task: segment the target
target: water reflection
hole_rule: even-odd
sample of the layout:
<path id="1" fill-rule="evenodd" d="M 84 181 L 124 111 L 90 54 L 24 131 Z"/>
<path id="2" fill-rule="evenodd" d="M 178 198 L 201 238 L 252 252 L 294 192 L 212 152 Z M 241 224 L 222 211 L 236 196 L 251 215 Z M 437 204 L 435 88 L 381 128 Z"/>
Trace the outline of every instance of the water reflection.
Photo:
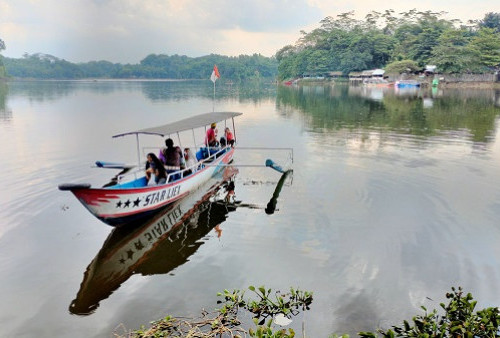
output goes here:
<path id="1" fill-rule="evenodd" d="M 296 89 L 288 87 L 279 87 L 277 94 L 277 107 L 280 112 L 288 111 L 290 107 L 299 110 L 310 117 L 308 125 L 313 131 L 335 130 L 345 128 L 359 128 L 368 130 L 387 131 L 398 134 L 430 137 L 429 136 L 448 135 L 454 138 L 459 135 L 468 141 L 490 143 L 495 133 L 495 120 L 499 113 L 498 104 L 500 100 L 499 90 L 471 89 L 417 89 L 412 88 L 402 89 L 336 85 L 327 90 L 314 88 L 300 87 Z"/>
<path id="2" fill-rule="evenodd" d="M 213 229 L 220 235 L 219 225 L 225 221 L 229 212 L 235 211 L 238 205 L 234 200 L 234 184 L 232 180 L 223 180 L 207 190 L 200 190 L 174 204 L 161 214 L 138 226 L 114 229 L 105 241 L 100 251 L 88 266 L 76 298 L 70 304 L 69 311 L 74 314 L 83 315 L 92 314 L 98 307 L 100 301 L 107 298 L 127 280 L 134 274 L 149 275 L 168 273 L 187 262 L 190 256 L 194 254 L 203 243 L 200 239 Z"/>
<path id="3" fill-rule="evenodd" d="M 77 82 L 65 81 L 13 81 L 8 83 L 9 91 L 9 96 L 16 97 L 16 96 L 27 97 L 30 103 L 61 100 L 60 99 L 69 95 L 80 88 Z"/>
<path id="4" fill-rule="evenodd" d="M 12 111 L 8 108 L 7 103 L 8 87 L 6 83 L 0 81 L 0 122 L 7 122 L 11 120 L 12 118 Z"/>
<path id="5" fill-rule="evenodd" d="M 10 87 L 10 95 L 28 97 L 30 101 L 39 102 L 59 100 L 70 95 L 76 91 L 84 91 L 106 95 L 124 91 L 135 92 L 139 89 L 150 101 L 174 101 L 197 98 L 213 99 L 213 86 L 206 84 L 211 80 L 179 80 L 175 81 L 169 80 L 100 80 L 53 81 L 12 81 L 8 83 L 0 83 L 0 100 L 2 93 L 1 86 Z M 276 93 L 276 86 L 270 83 L 259 81 L 252 81 L 242 85 L 235 85 L 230 83 L 218 82 L 216 99 L 237 98 L 240 102 L 251 101 L 256 102 L 274 97 Z M 6 93 L 3 93 L 5 99 Z"/>
<path id="6" fill-rule="evenodd" d="M 280 179 L 273 193 L 272 197 L 268 203 L 265 209 L 266 214 L 272 214 L 276 211 L 277 201 L 282 188 L 287 178 L 292 172 L 292 170 L 287 170 L 282 174 Z"/>
<path id="7" fill-rule="evenodd" d="M 164 81 L 160 82 L 148 81 L 141 82 L 141 89 L 146 97 L 153 101 L 176 100 L 202 97 L 208 99 L 212 99 L 214 94 L 212 85 L 206 85 L 208 81 L 200 80 L 191 80 L 189 81 Z M 236 86 L 230 83 L 221 83 L 217 82 L 216 95 L 216 100 L 231 98 L 236 98 L 241 102 L 250 101 L 257 102 L 264 99 L 268 99 L 276 95 L 276 86 L 259 81 L 252 81 L 248 83 Z"/>

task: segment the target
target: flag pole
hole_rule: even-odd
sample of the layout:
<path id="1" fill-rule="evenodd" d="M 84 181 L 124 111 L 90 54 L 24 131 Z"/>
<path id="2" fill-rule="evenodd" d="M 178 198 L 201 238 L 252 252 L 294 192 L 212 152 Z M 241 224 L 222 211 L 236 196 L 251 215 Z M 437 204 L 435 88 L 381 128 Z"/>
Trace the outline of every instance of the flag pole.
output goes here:
<path id="1" fill-rule="evenodd" d="M 216 65 L 215 64 L 210 78 L 213 83 L 214 88 L 213 91 L 213 113 L 215 110 L 215 96 L 216 84 L 216 80 L 221 77 L 220 76 L 218 69 Z"/>

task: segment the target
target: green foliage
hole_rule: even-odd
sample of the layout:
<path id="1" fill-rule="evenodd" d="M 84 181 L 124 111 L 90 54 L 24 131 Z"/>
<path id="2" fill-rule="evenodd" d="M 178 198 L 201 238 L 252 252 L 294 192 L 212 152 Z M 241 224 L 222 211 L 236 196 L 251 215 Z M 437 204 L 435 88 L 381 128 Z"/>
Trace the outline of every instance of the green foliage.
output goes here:
<path id="1" fill-rule="evenodd" d="M 354 20 L 354 12 L 342 13 L 335 18 L 327 17 L 320 22 L 321 26 L 308 33 L 302 32 L 302 36 L 294 46 L 289 45 L 276 52 L 276 59 L 279 63 L 278 70 L 278 78 L 283 79 L 300 77 L 306 73 L 325 73 L 331 71 L 341 71 L 346 75 L 351 72 L 377 68 L 395 67 L 394 62 L 410 60 L 420 69 L 429 64 L 438 64 L 438 71 L 450 73 L 463 72 L 483 72 L 500 65 L 498 57 L 499 49 L 497 40 L 500 39 L 500 13 L 488 13 L 482 21 L 476 22 L 474 26 L 455 27 L 458 20 L 446 20 L 441 18 L 444 12 L 438 12 L 410 10 L 395 16 L 393 10 L 387 10 L 382 13 L 372 12 L 365 16 L 365 20 Z M 392 74 L 396 72 L 390 68 Z"/>
<path id="2" fill-rule="evenodd" d="M 478 31 L 477 36 L 473 37 L 468 47 L 477 57 L 477 61 L 480 66 L 491 67 L 500 66 L 500 34 L 494 32 L 494 30 L 490 28 L 484 28 Z"/>
<path id="3" fill-rule="evenodd" d="M 6 73 L 5 67 L 3 61 L 3 57 L 4 56 L 0 55 L 0 79 L 7 76 L 7 71 Z M 6 48 L 5 43 L 1 38 L 0 41 L 0 52 Z"/>
<path id="4" fill-rule="evenodd" d="M 495 32 L 500 33 L 500 13 L 495 13 L 491 12 L 486 14 L 484 18 L 479 22 L 479 26 L 483 28 L 489 28 L 494 30 Z"/>
<path id="5" fill-rule="evenodd" d="M 269 320 L 265 325 L 259 325 L 256 318 L 254 322 L 256 326 L 256 329 L 249 329 L 249 337 L 262 338 L 291 338 L 295 337 L 295 333 L 293 329 L 289 328 L 288 330 L 283 329 L 275 331 L 271 325 L 273 320 Z"/>
<path id="6" fill-rule="evenodd" d="M 401 326 L 394 326 L 388 330 L 377 330 L 384 338 L 401 337 L 434 337 L 438 338 L 471 337 L 500 337 L 500 313 L 498 307 L 494 308 L 488 308 L 474 312 L 477 303 L 470 293 L 465 294 L 460 286 L 458 289 L 452 288 L 452 292 L 446 294 L 446 298 L 450 299 L 449 304 L 440 303 L 440 307 L 444 310 L 444 315 L 439 315 L 437 310 L 428 312 L 426 308 L 422 306 L 424 314 L 413 317 L 411 325 L 406 319 Z M 373 338 L 378 336 L 371 332 L 360 332 L 359 335 L 364 338 Z"/>
<path id="7" fill-rule="evenodd" d="M 226 303 L 232 301 L 232 297 L 238 296 L 236 299 L 240 300 L 239 306 L 254 314 L 255 318 L 261 318 L 265 319 L 270 316 L 280 313 L 287 315 L 296 315 L 299 309 L 308 310 L 313 298 L 311 292 L 296 290 L 292 287 L 288 293 L 282 293 L 278 290 L 273 294 L 271 289 L 266 289 L 262 286 L 256 289 L 253 285 L 248 288 L 259 298 L 255 300 L 248 300 L 245 302 L 241 302 L 244 293 L 243 293 L 238 290 L 233 291 L 233 295 L 228 298 L 228 295 L 224 295 Z"/>
<path id="8" fill-rule="evenodd" d="M 387 74 L 394 74 L 411 73 L 419 70 L 420 68 L 416 62 L 412 60 L 403 60 L 399 61 L 396 61 L 391 63 L 387 65 L 385 69 Z"/>
<path id="9" fill-rule="evenodd" d="M 8 73 L 13 77 L 34 78 L 47 79 L 51 78 L 72 79 L 82 78 L 82 73 L 78 66 L 69 62 L 50 55 L 42 54 L 32 54 L 34 55 L 25 54 L 23 58 L 21 59 L 4 58 L 4 63 Z"/>
<path id="10" fill-rule="evenodd" d="M 478 57 L 477 53 L 468 48 L 471 38 L 469 31 L 464 28 L 456 30 L 451 29 L 443 33 L 438 40 L 438 45 L 434 48 L 430 59 L 430 63 L 436 65 L 441 72 L 450 73 L 457 73 L 467 71 L 477 71 L 481 70 L 476 61 Z"/>
<path id="11" fill-rule="evenodd" d="M 405 40 L 400 40 L 400 43 L 403 47 L 406 58 L 411 59 L 418 63 L 422 68 L 426 64 L 431 54 L 433 48 L 437 46 L 439 37 L 446 31 L 453 28 L 452 22 L 438 18 L 442 13 L 434 13 L 427 11 L 428 12 L 419 13 L 419 15 L 416 19 L 416 23 L 409 26 L 410 29 L 403 35 Z M 396 29 L 395 35 L 398 35 L 398 29 Z M 407 26 L 403 26 L 404 29 Z"/>
<path id="12" fill-rule="evenodd" d="M 0 55 L 0 79 L 6 77 L 7 75 L 4 64 L 3 63 L 3 56 Z"/>
<path id="13" fill-rule="evenodd" d="M 300 310 L 307 310 L 312 302 L 312 293 L 292 288 L 287 293 L 275 292 L 262 286 L 257 288 L 250 285 L 249 289 L 256 298 L 245 298 L 245 291 L 238 290 L 218 292 L 217 296 L 223 298 L 216 303 L 223 304 L 211 318 L 206 312 L 201 319 L 193 319 L 189 320 L 168 316 L 160 320 L 151 323 L 151 328 L 146 330 L 142 328 L 133 332 L 133 337 L 169 337 L 173 336 L 192 337 L 216 337 L 225 334 L 229 336 L 246 336 L 260 338 L 292 338 L 296 335 L 292 328 L 287 329 L 273 328 L 272 316 L 281 313 L 287 316 L 297 315 Z M 239 309 L 243 309 L 253 314 L 255 327 L 248 330 L 240 328 L 241 322 L 238 316 Z"/>
<path id="14" fill-rule="evenodd" d="M 195 58 L 177 55 L 150 54 L 138 64 L 120 64 L 107 61 L 94 61 L 76 64 L 46 54 L 26 54 L 21 59 L 5 58 L 5 64 L 10 76 L 24 78 L 50 79 L 112 78 L 198 79 L 209 79 L 214 65 L 217 64 L 222 80 L 242 81 L 251 79 L 276 78 L 278 65 L 275 58 L 270 58 L 257 54 L 249 56 L 243 55 L 236 57 L 230 57 L 218 55 L 211 55 Z"/>

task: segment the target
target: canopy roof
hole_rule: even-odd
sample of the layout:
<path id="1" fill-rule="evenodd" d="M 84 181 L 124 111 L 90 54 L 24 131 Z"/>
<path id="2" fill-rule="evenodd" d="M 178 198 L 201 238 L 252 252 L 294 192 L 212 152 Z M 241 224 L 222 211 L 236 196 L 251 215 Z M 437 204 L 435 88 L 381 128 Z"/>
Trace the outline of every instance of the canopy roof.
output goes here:
<path id="1" fill-rule="evenodd" d="M 242 115 L 242 113 L 236 112 L 211 112 L 191 117 L 168 124 L 160 126 L 142 129 L 136 131 L 132 131 L 115 135 L 112 137 L 119 137 L 127 135 L 136 134 L 144 134 L 163 136 L 183 131 L 203 127 L 215 122 L 215 123 L 229 119 L 237 116 Z"/>

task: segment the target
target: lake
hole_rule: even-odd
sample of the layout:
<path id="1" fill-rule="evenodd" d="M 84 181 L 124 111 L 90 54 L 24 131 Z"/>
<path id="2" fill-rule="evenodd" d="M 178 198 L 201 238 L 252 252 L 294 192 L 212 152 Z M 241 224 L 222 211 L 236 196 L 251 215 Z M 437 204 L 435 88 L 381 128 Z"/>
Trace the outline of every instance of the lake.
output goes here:
<path id="1" fill-rule="evenodd" d="M 211 81 L 61 81 L 0 83 L 0 154 L 2 166 L 0 202 L 0 326 L 3 337 L 106 337 L 132 330 L 164 316 L 198 316 L 202 309 L 216 309 L 219 291 L 259 286 L 285 291 L 292 287 L 315 292 L 311 309 L 294 318 L 293 327 L 311 338 L 385 328 L 421 313 L 420 306 L 437 309 L 452 286 L 461 286 L 478 300 L 478 308 L 500 305 L 500 89 L 442 89 L 396 90 L 392 88 L 349 87 L 345 85 L 285 87 L 254 83 L 239 87 L 218 82 L 215 101 Z M 117 133 L 164 124 L 211 110 L 244 112 L 236 121 L 237 150 L 233 161 L 237 169 L 232 206 L 221 204 L 217 196 L 206 196 L 202 190 L 138 229 L 117 231 L 93 217 L 70 193 L 57 190 L 59 183 L 76 182 L 105 183 L 116 171 L 92 168 L 96 160 L 136 162 L 135 138 L 110 138 Z M 244 165 L 263 165 L 267 157 L 282 163 L 288 159 L 281 150 L 247 148 L 293 148 L 293 172 L 279 188 L 280 174 L 268 168 Z M 180 224 L 167 238 L 154 230 L 161 223 Z M 162 138 L 148 137 L 140 146 L 157 148 L 163 145 Z M 276 189 L 279 194 L 274 214 L 264 212 Z M 137 240 L 149 236 L 161 238 L 146 250 Z"/>

